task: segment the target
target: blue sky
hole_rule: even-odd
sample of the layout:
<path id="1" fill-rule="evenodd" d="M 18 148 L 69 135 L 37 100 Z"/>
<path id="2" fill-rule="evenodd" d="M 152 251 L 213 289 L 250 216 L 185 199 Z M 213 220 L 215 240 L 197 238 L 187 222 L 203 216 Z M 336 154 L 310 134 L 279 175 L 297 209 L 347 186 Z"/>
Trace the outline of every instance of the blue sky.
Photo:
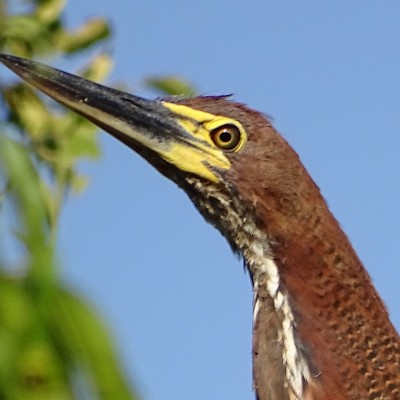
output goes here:
<path id="1" fill-rule="evenodd" d="M 294 147 L 318 185 L 364 263 L 388 306 L 395 324 L 400 327 L 399 289 L 400 275 L 400 213 L 399 209 L 400 187 L 400 3 L 396 1 L 275 2 L 269 1 L 203 1 L 196 4 L 186 1 L 130 1 L 87 0 L 69 2 L 65 19 L 70 26 L 77 26 L 89 16 L 106 15 L 114 27 L 114 36 L 108 47 L 115 57 L 116 65 L 109 82 L 124 81 L 138 94 L 147 94 L 140 82 L 143 77 L 155 74 L 175 73 L 191 80 L 202 94 L 235 93 L 235 99 L 271 115 L 275 125 Z M 254 399 L 251 384 L 251 331 L 252 297 L 249 279 L 221 236 L 203 221 L 184 194 L 128 149 L 102 132 L 101 139 L 104 155 L 101 162 L 82 166 L 93 182 L 84 196 L 70 199 L 64 211 L 60 234 L 63 271 L 66 278 L 100 308 L 110 323 L 127 369 L 145 400 Z"/>

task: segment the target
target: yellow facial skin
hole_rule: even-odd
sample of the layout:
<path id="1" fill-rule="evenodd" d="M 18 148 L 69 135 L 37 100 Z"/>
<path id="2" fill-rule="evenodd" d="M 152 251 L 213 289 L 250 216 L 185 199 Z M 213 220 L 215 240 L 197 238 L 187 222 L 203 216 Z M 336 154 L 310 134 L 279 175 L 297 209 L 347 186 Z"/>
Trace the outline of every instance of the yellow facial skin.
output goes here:
<path id="1" fill-rule="evenodd" d="M 167 102 L 161 102 L 165 107 L 172 111 L 177 123 L 193 138 L 193 142 L 189 137 L 186 144 L 182 142 L 173 143 L 169 146 L 168 150 L 159 155 L 168 162 L 182 170 L 218 183 L 219 179 L 212 169 L 213 168 L 227 170 L 232 166 L 224 151 L 217 147 L 211 138 L 211 132 L 220 127 L 226 125 L 234 125 L 240 130 L 240 140 L 234 151 L 237 152 L 244 146 L 247 136 L 243 126 L 236 120 L 193 109 L 189 107 Z"/>

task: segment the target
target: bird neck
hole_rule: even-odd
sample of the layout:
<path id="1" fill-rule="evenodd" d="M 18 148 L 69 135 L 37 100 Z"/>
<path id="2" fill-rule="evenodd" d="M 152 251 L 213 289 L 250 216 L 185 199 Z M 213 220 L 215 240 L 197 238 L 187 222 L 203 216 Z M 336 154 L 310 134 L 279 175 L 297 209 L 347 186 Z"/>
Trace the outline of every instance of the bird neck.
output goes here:
<path id="1" fill-rule="evenodd" d="M 284 400 L 298 399 L 303 392 L 304 384 L 309 378 L 311 370 L 306 356 L 296 335 L 296 321 L 287 291 L 282 283 L 279 267 L 274 258 L 273 251 L 268 233 L 257 225 L 253 208 L 244 206 L 245 202 L 239 197 L 232 196 L 231 193 L 219 190 L 203 181 L 192 177 L 183 184 L 184 189 L 206 220 L 212 224 L 223 234 L 230 244 L 234 252 L 240 254 L 244 259 L 252 280 L 254 295 L 254 314 L 253 359 L 254 385 L 261 381 L 266 381 L 261 376 L 268 376 L 273 386 L 281 391 L 279 399 Z M 260 399 L 268 398 L 268 389 L 264 397 L 259 396 Z"/>
<path id="2" fill-rule="evenodd" d="M 297 323 L 288 292 L 282 282 L 278 265 L 273 257 L 270 244 L 265 234 L 249 221 L 245 229 L 250 235 L 249 245 L 241 249 L 252 280 L 254 297 L 253 302 L 253 363 L 254 385 L 259 399 L 267 399 L 270 393 L 279 393 L 278 398 L 284 400 L 301 399 L 305 383 L 310 380 L 310 376 L 313 372 L 313 367 L 296 332 Z M 257 382 L 265 382 L 269 384 L 257 388 Z"/>
<path id="3" fill-rule="evenodd" d="M 193 177 L 181 184 L 204 217 L 224 235 L 235 252 L 243 256 L 252 280 L 254 293 L 253 378 L 258 400 L 270 399 L 270 393 L 277 393 L 276 399 L 284 400 L 320 398 L 337 400 L 360 397 L 356 393 L 361 393 L 369 399 L 374 390 L 375 378 L 399 384 L 400 368 L 400 352 L 397 346 L 398 336 L 389 319 L 385 308 L 347 238 L 328 209 L 318 189 L 309 178 L 304 178 L 292 193 L 270 193 L 264 188 L 252 189 L 260 192 L 247 192 L 248 199 L 256 199 L 253 203 L 247 202 L 237 193 L 222 190 Z M 393 371 L 390 364 L 386 365 L 385 353 L 394 357 L 397 370 Z M 320 387 L 324 389 L 323 396 L 314 395 Z M 314 397 L 306 397 L 311 387 Z M 360 374 L 366 376 L 360 380 Z"/>
<path id="4" fill-rule="evenodd" d="M 255 220 L 267 221 L 267 226 L 258 228 L 265 236 L 265 243 L 255 241 L 243 251 L 252 278 L 254 289 L 254 382 L 264 382 L 267 375 L 276 374 L 269 384 L 277 387 L 283 383 L 289 390 L 280 397 L 286 399 L 306 398 L 304 392 L 314 384 L 334 393 L 337 399 L 358 398 L 356 394 L 370 395 L 374 389 L 373 379 L 388 379 L 398 383 L 400 368 L 400 353 L 397 346 L 398 335 L 391 323 L 384 305 L 372 284 L 370 279 L 347 238 L 329 210 L 318 189 L 311 181 L 307 189 L 288 196 L 258 196 L 261 200 L 254 208 Z M 390 352 L 396 359 L 397 370 L 393 372 L 386 364 L 385 352 Z M 277 362 L 278 354 L 282 356 L 282 364 Z M 365 374 L 365 379 L 359 380 L 360 373 Z M 278 382 L 276 376 L 282 376 L 283 382 Z M 275 373 L 278 365 L 281 374 Z M 259 399 L 269 398 L 260 394 Z"/>

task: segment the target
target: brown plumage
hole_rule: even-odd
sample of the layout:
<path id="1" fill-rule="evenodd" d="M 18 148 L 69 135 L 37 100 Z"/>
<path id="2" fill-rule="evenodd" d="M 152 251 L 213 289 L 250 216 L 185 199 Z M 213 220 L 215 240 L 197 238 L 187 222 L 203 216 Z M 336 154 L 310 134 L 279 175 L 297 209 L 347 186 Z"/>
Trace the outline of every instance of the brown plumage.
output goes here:
<path id="1" fill-rule="evenodd" d="M 298 156 L 282 137 L 261 114 L 239 104 L 232 103 L 223 98 L 198 98 L 182 101 L 185 105 L 216 114 L 228 116 L 241 122 L 249 135 L 248 142 L 242 151 L 228 156 L 232 162 L 232 168 L 226 172 L 225 179 L 230 182 L 256 225 L 267 237 L 273 258 L 278 266 L 282 289 L 287 295 L 295 317 L 294 324 L 297 338 L 311 369 L 311 379 L 305 390 L 305 398 L 330 399 L 400 399 L 400 344 L 399 337 L 390 321 L 386 309 L 348 239 L 329 210 L 317 187 L 301 163 Z M 260 400 L 273 398 L 271 391 L 281 392 L 284 382 L 277 381 L 278 389 L 271 388 L 263 383 L 278 370 L 278 376 L 282 375 L 282 367 L 277 360 L 275 345 L 280 316 L 273 310 L 270 297 L 262 295 L 261 307 L 254 322 L 253 352 L 254 356 L 254 383 Z M 291 398 L 279 393 L 277 399 Z M 258 290 L 264 291 L 263 285 L 259 283 Z M 249 268 L 253 277 L 258 273 Z M 220 227 L 222 231 L 228 228 Z"/>
<path id="2" fill-rule="evenodd" d="M 263 115 L 224 97 L 201 97 L 190 99 L 150 101 L 106 88 L 49 68 L 8 56 L 2 56 L 1 60 L 25 79 L 59 101 L 90 119 L 136 151 L 186 192 L 204 217 L 224 235 L 234 251 L 242 255 L 252 279 L 254 296 L 253 368 L 255 393 L 258 400 L 400 400 L 400 339 L 389 319 L 387 311 L 347 238 L 330 212 L 318 189 L 293 150 Z M 238 133 L 242 137 L 230 148 L 230 142 Z"/>

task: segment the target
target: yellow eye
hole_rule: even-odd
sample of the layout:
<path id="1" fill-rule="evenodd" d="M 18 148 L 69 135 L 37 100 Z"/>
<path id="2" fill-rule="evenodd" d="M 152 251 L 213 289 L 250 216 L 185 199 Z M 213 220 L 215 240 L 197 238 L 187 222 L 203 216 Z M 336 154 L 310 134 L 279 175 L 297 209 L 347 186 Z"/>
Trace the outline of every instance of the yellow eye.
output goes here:
<path id="1" fill-rule="evenodd" d="M 222 150 L 231 151 L 235 150 L 239 143 L 240 143 L 241 135 L 239 128 L 232 124 L 227 124 L 219 127 L 211 131 L 210 136 L 215 145 L 222 149 Z"/>

